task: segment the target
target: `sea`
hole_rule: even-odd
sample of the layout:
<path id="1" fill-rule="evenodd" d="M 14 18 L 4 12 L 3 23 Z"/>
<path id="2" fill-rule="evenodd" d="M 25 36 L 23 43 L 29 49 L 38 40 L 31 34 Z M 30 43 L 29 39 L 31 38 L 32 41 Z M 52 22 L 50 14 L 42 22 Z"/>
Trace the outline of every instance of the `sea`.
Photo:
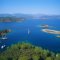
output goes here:
<path id="1" fill-rule="evenodd" d="M 45 49 L 47 49 L 54 52 L 60 52 L 60 38 L 55 37 L 59 34 L 55 35 L 57 34 L 51 34 L 43 32 L 42 29 L 45 29 L 42 27 L 38 27 L 45 24 L 45 25 L 52 26 L 48 28 L 48 29 L 60 31 L 60 19 L 54 19 L 56 18 L 52 19 L 54 18 L 51 19 L 44 19 L 46 20 L 38 19 L 25 19 L 24 21 L 18 22 L 0 22 L 0 30 L 9 29 L 11 29 L 11 32 L 6 34 L 7 39 L 6 40 L 2 40 L 0 36 L 0 51 L 1 50 L 4 50 L 2 49 L 1 48 L 1 46 L 6 45 L 6 47 L 8 47 L 12 45 L 13 44 L 17 44 L 18 42 L 22 43 L 20 42 L 25 42 L 30 43 L 36 46 L 41 47 Z"/>

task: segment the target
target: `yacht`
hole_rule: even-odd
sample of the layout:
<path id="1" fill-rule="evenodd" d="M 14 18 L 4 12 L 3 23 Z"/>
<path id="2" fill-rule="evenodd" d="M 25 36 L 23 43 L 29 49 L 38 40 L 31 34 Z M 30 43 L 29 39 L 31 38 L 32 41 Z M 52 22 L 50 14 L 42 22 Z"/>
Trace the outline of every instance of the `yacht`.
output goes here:
<path id="1" fill-rule="evenodd" d="M 1 39 L 4 40 L 6 40 L 7 39 L 6 35 L 2 35 Z"/>
<path id="2" fill-rule="evenodd" d="M 1 48 L 2 49 L 6 47 L 6 45 L 2 45 Z"/>
<path id="3" fill-rule="evenodd" d="M 8 39 L 6 38 L 8 37 L 4 37 L 0 39 L 5 40 Z"/>
<path id="4" fill-rule="evenodd" d="M 30 34 L 30 30 L 28 28 L 28 36 Z"/>

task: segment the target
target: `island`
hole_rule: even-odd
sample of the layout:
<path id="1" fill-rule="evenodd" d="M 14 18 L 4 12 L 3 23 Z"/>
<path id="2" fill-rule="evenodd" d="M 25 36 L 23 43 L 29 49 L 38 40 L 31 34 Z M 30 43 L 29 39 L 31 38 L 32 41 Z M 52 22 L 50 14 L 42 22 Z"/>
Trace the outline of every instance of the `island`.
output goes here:
<path id="1" fill-rule="evenodd" d="M 60 34 L 60 31 L 48 29 L 42 29 L 42 31 L 47 33 L 54 34 Z"/>
<path id="2" fill-rule="evenodd" d="M 45 28 L 49 28 L 50 26 L 46 24 L 42 24 L 44 25 L 38 25 L 37 27 Z"/>
<path id="3" fill-rule="evenodd" d="M 8 33 L 11 32 L 11 29 L 6 29 L 4 30 L 0 30 L 0 35 L 3 35 Z"/>
<path id="4" fill-rule="evenodd" d="M 0 22 L 21 22 L 25 20 L 25 18 L 19 17 L 12 17 L 14 16 L 10 17 L 6 16 L 8 17 L 0 17 Z"/>
<path id="5" fill-rule="evenodd" d="M 4 30 L 0 30 L 0 35 L 1 39 L 4 39 L 2 40 L 7 39 L 6 35 L 8 35 L 6 34 L 11 32 L 11 29 L 6 29 Z"/>
<path id="6" fill-rule="evenodd" d="M 48 20 L 48 18 L 46 17 L 40 17 L 40 20 Z"/>
<path id="7" fill-rule="evenodd" d="M 40 47 L 32 45 L 33 44 L 22 42 L 24 43 L 20 43 L 14 44 L 9 47 L 7 47 L 7 48 L 4 52 L 0 52 L 0 60 L 60 60 L 60 53 L 55 53 L 46 49 L 44 49 Z"/>

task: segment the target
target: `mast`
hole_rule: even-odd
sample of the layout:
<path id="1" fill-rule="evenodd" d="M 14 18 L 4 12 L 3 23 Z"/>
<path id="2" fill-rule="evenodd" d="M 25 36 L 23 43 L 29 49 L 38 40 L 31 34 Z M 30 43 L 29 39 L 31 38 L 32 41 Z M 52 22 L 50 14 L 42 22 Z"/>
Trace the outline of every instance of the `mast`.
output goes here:
<path id="1" fill-rule="evenodd" d="M 28 27 L 28 36 L 30 33 L 30 31 Z"/>

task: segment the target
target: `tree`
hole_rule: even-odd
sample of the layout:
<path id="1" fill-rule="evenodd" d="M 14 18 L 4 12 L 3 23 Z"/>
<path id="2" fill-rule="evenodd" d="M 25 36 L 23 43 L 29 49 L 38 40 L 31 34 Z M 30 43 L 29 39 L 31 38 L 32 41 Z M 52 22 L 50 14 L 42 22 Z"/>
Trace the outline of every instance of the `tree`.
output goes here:
<path id="1" fill-rule="evenodd" d="M 47 57 L 46 60 L 52 60 L 52 58 L 51 57 Z"/>

